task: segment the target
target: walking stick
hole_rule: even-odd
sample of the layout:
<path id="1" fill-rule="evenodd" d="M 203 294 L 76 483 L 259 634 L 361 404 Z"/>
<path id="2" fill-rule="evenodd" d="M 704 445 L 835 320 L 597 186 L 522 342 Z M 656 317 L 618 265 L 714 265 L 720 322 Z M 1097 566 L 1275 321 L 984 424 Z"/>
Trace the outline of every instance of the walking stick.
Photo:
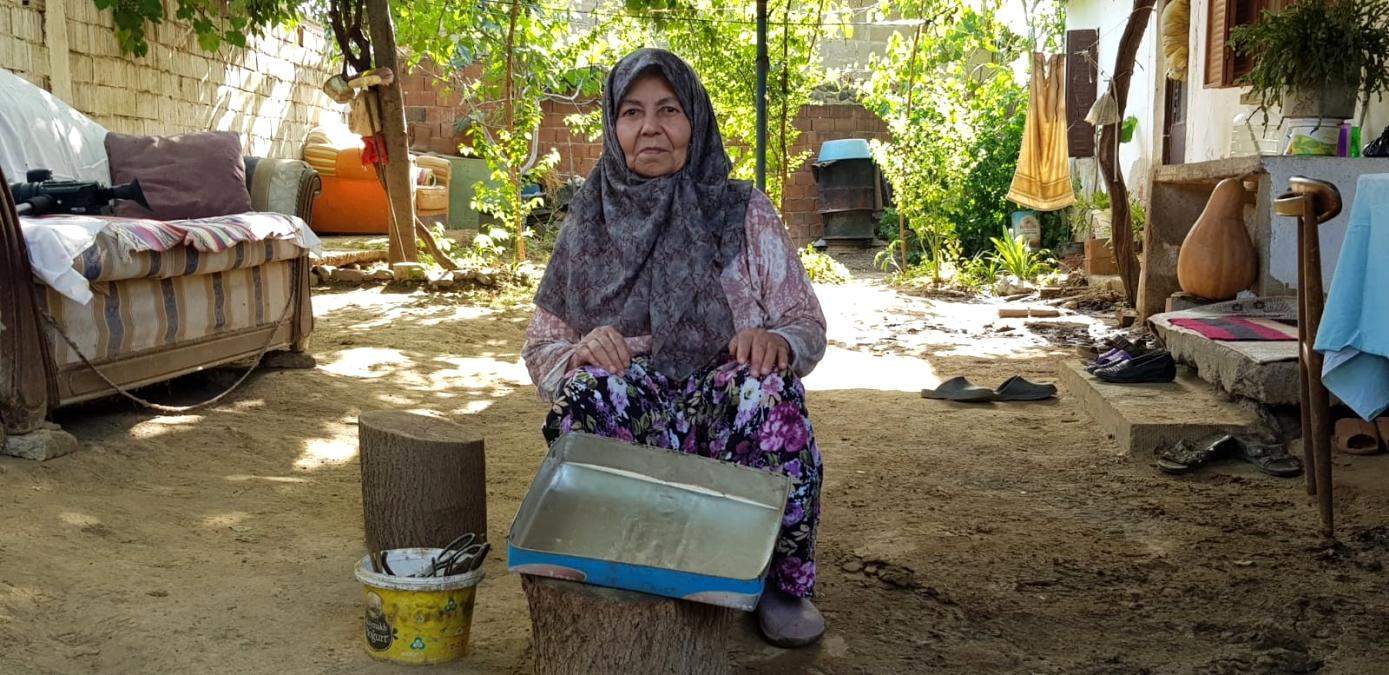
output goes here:
<path id="1" fill-rule="evenodd" d="M 1290 180 L 1289 191 L 1275 199 L 1276 214 L 1298 218 L 1298 317 L 1302 436 L 1308 493 L 1317 496 L 1323 535 L 1331 538 L 1334 533 L 1330 446 L 1330 411 L 1329 394 L 1322 381 L 1323 357 L 1314 347 L 1325 300 L 1323 291 L 1319 226 L 1339 214 L 1343 206 L 1339 192 L 1330 182 L 1295 175 Z"/>

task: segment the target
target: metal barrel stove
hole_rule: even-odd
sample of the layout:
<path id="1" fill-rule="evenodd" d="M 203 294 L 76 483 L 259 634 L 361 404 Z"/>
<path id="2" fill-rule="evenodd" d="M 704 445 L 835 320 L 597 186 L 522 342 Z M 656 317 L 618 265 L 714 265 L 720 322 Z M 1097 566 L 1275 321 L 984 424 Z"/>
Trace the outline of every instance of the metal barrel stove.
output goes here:
<path id="1" fill-rule="evenodd" d="M 889 196 L 881 173 L 872 158 L 868 143 L 865 139 L 846 139 L 825 142 L 821 148 L 818 160 L 811 167 L 818 187 L 818 203 L 817 212 L 821 215 L 824 227 L 823 240 L 827 245 L 835 247 L 870 247 L 873 243 L 877 223 Z"/>

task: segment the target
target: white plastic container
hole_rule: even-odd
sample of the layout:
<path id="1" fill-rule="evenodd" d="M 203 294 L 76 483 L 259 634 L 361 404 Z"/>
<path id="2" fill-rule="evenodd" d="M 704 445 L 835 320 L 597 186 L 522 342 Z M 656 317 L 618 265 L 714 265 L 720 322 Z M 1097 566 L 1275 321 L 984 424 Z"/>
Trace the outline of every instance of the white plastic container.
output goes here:
<path id="1" fill-rule="evenodd" d="M 1340 126 L 1343 120 L 1326 118 L 1290 118 L 1285 121 L 1286 129 L 1282 154 L 1300 156 L 1336 156 Z"/>

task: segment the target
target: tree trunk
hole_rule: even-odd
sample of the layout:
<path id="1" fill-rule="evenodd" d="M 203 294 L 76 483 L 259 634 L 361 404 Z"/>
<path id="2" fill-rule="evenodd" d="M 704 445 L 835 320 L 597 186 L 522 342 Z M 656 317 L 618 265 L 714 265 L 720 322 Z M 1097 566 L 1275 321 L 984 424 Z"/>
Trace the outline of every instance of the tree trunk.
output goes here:
<path id="1" fill-rule="evenodd" d="M 528 599 L 536 674 L 545 675 L 564 673 L 645 673 L 720 674 L 732 672 L 727 645 L 736 612 L 727 608 L 522 574 L 522 587 Z"/>
<path id="2" fill-rule="evenodd" d="M 1135 255 L 1127 188 L 1118 161 L 1119 138 L 1130 82 L 1136 62 L 1136 53 L 1141 43 L 1155 5 L 1155 0 L 1134 0 L 1133 8 L 1119 43 L 1111 89 L 1118 108 L 1118 122 L 1102 126 L 1099 147 L 1099 163 L 1108 188 L 1111 204 L 1112 240 L 1116 259 L 1128 303 L 1136 308 L 1139 270 L 1139 263 Z"/>
<path id="3" fill-rule="evenodd" d="M 481 541 L 486 539 L 486 490 L 483 440 L 460 425 L 432 417 L 397 411 L 363 412 L 359 418 L 359 443 L 366 544 L 371 551 L 413 547 L 441 547 L 464 533 L 474 533 Z"/>
<path id="4" fill-rule="evenodd" d="M 367 19 L 375 67 L 389 67 L 395 76 L 391 83 L 373 88 L 378 97 L 384 143 L 388 160 L 385 166 L 387 194 L 393 218 L 390 224 L 388 259 L 391 263 L 416 261 L 417 255 L 414 232 L 413 188 L 411 179 L 408 136 L 404 116 L 404 107 L 401 81 L 404 75 L 400 67 L 393 23 L 388 0 L 366 0 Z"/>

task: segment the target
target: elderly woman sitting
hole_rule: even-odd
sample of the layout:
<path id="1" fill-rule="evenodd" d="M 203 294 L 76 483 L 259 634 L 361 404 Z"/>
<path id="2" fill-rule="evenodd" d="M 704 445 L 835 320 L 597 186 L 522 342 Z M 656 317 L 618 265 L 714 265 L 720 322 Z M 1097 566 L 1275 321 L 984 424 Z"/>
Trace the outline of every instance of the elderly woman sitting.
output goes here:
<path id="1" fill-rule="evenodd" d="M 601 158 L 576 197 L 540 288 L 523 355 L 535 383 L 554 404 L 542 430 L 548 442 L 571 429 L 699 455 L 783 474 L 794 480 L 765 593 L 758 609 L 759 624 L 770 642 L 784 646 L 810 645 L 824 632 L 824 620 L 810 600 L 816 574 L 814 550 L 821 480 L 821 459 L 809 421 L 800 378 L 812 370 L 825 352 L 825 320 L 809 282 L 770 199 L 745 182 L 728 179 L 731 168 L 707 93 L 690 67 L 669 51 L 642 48 L 619 61 L 608 77 L 603 98 L 604 146 Z"/>

